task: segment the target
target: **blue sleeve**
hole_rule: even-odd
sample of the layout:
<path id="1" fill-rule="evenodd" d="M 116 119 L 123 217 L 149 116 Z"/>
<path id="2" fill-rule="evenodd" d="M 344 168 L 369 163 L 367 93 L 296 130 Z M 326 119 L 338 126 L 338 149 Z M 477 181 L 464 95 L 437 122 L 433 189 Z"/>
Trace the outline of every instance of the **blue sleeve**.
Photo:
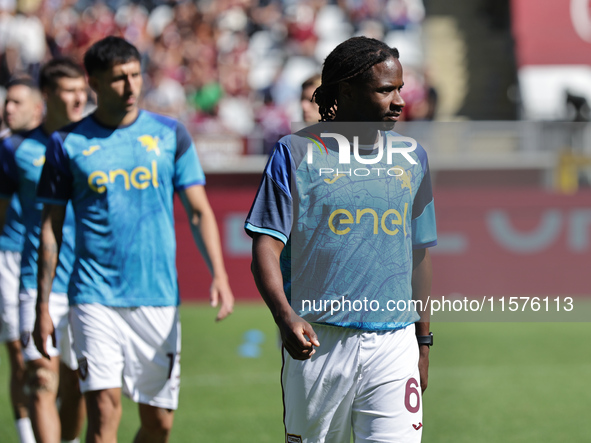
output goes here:
<path id="1" fill-rule="evenodd" d="M 65 205 L 72 196 L 72 187 L 73 177 L 69 167 L 69 157 L 63 146 L 63 140 L 59 133 L 55 132 L 51 137 L 46 152 L 46 159 L 37 188 L 37 194 L 38 200 L 44 203 Z"/>
<path id="2" fill-rule="evenodd" d="M 290 180 L 294 173 L 294 163 L 289 149 L 282 143 L 277 143 L 273 153 L 266 166 L 261 183 L 250 211 L 246 220 L 245 229 L 247 234 L 251 236 L 255 233 L 260 233 L 272 236 L 286 243 L 290 235 L 293 221 L 293 203 Z"/>
<path id="3" fill-rule="evenodd" d="M 18 190 L 18 176 L 15 155 L 15 150 L 11 148 L 9 137 L 0 143 L 0 196 L 4 198 L 9 198 Z"/>
<path id="4" fill-rule="evenodd" d="M 176 131 L 176 138 L 177 144 L 175 156 L 175 171 L 173 180 L 173 184 L 176 191 L 180 191 L 194 185 L 205 185 L 205 175 L 199 160 L 195 146 L 190 135 L 184 126 L 179 122 Z"/>
<path id="5" fill-rule="evenodd" d="M 420 145 L 418 154 L 423 171 L 423 178 L 413 202 L 412 213 L 412 239 L 413 249 L 426 248 L 437 245 L 437 239 L 435 215 L 434 204 L 430 175 L 430 171 L 426 153 Z"/>

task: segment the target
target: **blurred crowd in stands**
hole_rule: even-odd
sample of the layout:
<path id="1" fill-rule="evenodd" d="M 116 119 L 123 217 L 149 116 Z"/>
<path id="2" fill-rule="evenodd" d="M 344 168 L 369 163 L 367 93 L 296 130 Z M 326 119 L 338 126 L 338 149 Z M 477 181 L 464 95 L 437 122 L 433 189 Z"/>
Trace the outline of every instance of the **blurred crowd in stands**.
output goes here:
<path id="1" fill-rule="evenodd" d="M 193 134 L 233 134 L 244 139 L 255 133 L 265 142 L 247 152 L 267 151 L 272 141 L 289 132 L 291 121 L 302 121 L 300 98 L 302 83 L 320 70 L 325 57 L 336 45 L 353 35 L 364 35 L 380 39 L 399 49 L 405 71 L 403 96 L 407 103 L 404 119 L 433 119 L 437 94 L 426 82 L 421 43 L 421 25 L 425 12 L 423 0 L 210 0 L 176 1 L 147 0 L 133 3 L 125 0 L 108 0 L 101 2 L 90 0 L 0 0 L 0 88 L 15 74 L 27 73 L 35 77 L 42 63 L 57 55 L 70 55 L 81 61 L 84 51 L 95 41 L 108 35 L 120 35 L 136 45 L 142 53 L 145 74 L 143 108 L 180 118 Z"/>

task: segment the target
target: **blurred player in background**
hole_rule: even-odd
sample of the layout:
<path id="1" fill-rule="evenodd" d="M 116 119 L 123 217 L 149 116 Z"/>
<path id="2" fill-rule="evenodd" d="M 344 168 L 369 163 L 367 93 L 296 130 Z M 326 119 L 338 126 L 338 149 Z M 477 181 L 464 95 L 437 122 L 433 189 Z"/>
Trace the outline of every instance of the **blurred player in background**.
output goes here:
<path id="1" fill-rule="evenodd" d="M 36 83 L 30 77 L 17 77 L 9 82 L 6 87 L 7 90 L 3 113 L 3 119 L 10 133 L 3 134 L 3 138 L 11 133 L 15 134 L 27 131 L 32 129 L 39 125 L 43 117 L 44 106 L 40 92 Z"/>
<path id="2" fill-rule="evenodd" d="M 321 77 L 318 73 L 306 79 L 302 84 L 302 88 L 300 102 L 302 110 L 302 115 L 304 123 L 318 123 L 321 119 L 318 104 L 314 101 L 312 99 L 314 92 L 321 84 Z"/>
<path id="3" fill-rule="evenodd" d="M 37 293 L 37 264 L 42 207 L 36 200 L 36 189 L 44 163 L 49 134 L 63 126 L 82 118 L 87 96 L 85 76 L 81 67 L 69 59 L 54 59 L 42 67 L 40 74 L 40 89 L 46 104 L 46 115 L 43 123 L 33 130 L 12 136 L 4 141 L 4 154 L 2 160 L 2 194 L 16 193 L 21 201 L 23 220 L 26 231 L 21 263 L 19 316 L 20 322 L 21 341 L 27 374 L 26 381 L 29 394 L 29 408 L 37 442 L 75 441 L 81 430 L 84 416 L 84 403 L 78 387 L 76 370 L 77 364 L 71 345 L 71 333 L 68 322 L 68 301 L 66 291 L 73 264 L 74 231 L 72 208 L 68 208 L 59 263 L 52 289 L 51 320 L 56 326 L 56 334 L 48 344 L 49 359 L 45 359 L 37 350 L 31 338 L 34 325 Z M 56 405 L 58 387 L 61 405 L 59 413 Z"/>
<path id="4" fill-rule="evenodd" d="M 83 58 L 90 85 L 97 94 L 98 106 L 93 114 L 79 122 L 53 134 L 37 195 L 47 204 L 41 235 L 42 256 L 39 262 L 38 324 L 34 335 L 38 348 L 45 354 L 46 339 L 53 331 L 47 305 L 61 237 L 61 227 L 67 201 L 72 200 L 76 216 L 76 260 L 69 288 L 71 315 L 82 390 L 85 395 L 88 414 L 87 441 L 116 441 L 121 412 L 121 390 L 139 404 L 140 426 L 135 442 L 163 442 L 168 440 L 178 402 L 180 371 L 180 326 L 178 312 L 179 296 L 175 263 L 176 249 L 173 218 L 173 193 L 178 192 L 186 208 L 196 242 L 213 275 L 211 295 L 213 305 L 221 304 L 217 319 L 224 319 L 233 310 L 233 299 L 223 261 L 217 224 L 204 190 L 205 180 L 191 136 L 177 120 L 138 109 L 142 83 L 140 55 L 136 48 L 121 38 L 107 37 L 90 47 Z"/>
<path id="5" fill-rule="evenodd" d="M 24 228 L 22 224 L 20 203 L 16 195 L 9 200 L 0 200 L 0 226 L 3 226 L 0 237 L 0 341 L 6 342 L 10 365 L 10 396 L 20 443 L 31 443 L 35 442 L 26 404 L 26 397 L 23 390 L 25 374 L 25 367 L 19 337 L 19 304 L 18 300 L 21 254 L 24 238 Z M 1 139 L 31 130 L 40 124 L 43 113 L 43 104 L 41 94 L 35 83 L 29 77 L 12 80 L 7 86 L 7 93 L 4 108 L 4 118 L 7 125 L 7 130 Z M 4 146 L 0 141 L 0 158 L 3 157 Z"/>
<path id="6" fill-rule="evenodd" d="M 383 162 L 382 175 L 370 176 L 340 173 L 325 179 L 319 175 L 318 164 L 330 169 L 350 170 L 376 158 L 376 146 L 395 134 L 392 130 L 405 104 L 401 96 L 403 77 L 398 51 L 375 39 L 354 37 L 339 45 L 326 59 L 322 73 L 322 83 L 314 95 L 323 123 L 311 126 L 278 142 L 266 168 L 262 182 L 246 222 L 246 230 L 253 238 L 253 274 L 258 287 L 280 330 L 284 347 L 282 377 L 286 439 L 288 443 L 348 442 L 352 431 L 356 442 L 419 442 L 422 434 L 422 391 L 427 387 L 429 347 L 432 343 L 427 312 L 419 310 L 399 315 L 368 311 L 358 315 L 345 312 L 335 314 L 325 309 L 314 313 L 298 305 L 294 294 L 304 293 L 318 302 L 340 299 L 376 301 L 384 308 L 389 301 L 428 300 L 431 282 L 431 264 L 427 248 L 436 244 L 434 211 L 427 155 L 420 145 L 410 154 L 411 160 L 397 156 L 397 166 Z M 349 164 L 340 164 L 342 148 L 326 135 L 318 152 L 310 142 L 339 123 L 347 140 L 358 135 L 359 153 L 349 153 Z M 317 163 L 310 162 L 311 152 L 316 152 Z M 393 176 L 385 173 L 388 168 L 398 171 Z"/>

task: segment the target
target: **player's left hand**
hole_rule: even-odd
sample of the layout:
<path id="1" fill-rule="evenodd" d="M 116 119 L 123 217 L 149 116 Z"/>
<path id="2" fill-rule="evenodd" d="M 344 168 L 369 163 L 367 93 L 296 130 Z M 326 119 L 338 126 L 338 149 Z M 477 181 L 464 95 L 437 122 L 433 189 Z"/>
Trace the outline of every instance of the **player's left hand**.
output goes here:
<path id="1" fill-rule="evenodd" d="M 51 336 L 54 347 L 56 346 L 56 341 L 54 325 L 50 316 L 47 303 L 40 303 L 37 310 L 34 328 L 32 336 L 36 347 L 43 357 L 50 359 L 47 349 L 47 338 Z"/>
<path id="2" fill-rule="evenodd" d="M 426 345 L 420 345 L 419 348 L 419 370 L 420 378 L 422 393 L 424 393 L 427 388 L 428 382 L 429 353 L 430 347 Z"/>
<path id="3" fill-rule="evenodd" d="M 221 305 L 216 318 L 216 321 L 221 321 L 233 312 L 234 302 L 234 297 L 229 284 L 227 277 L 215 277 L 213 280 L 210 291 L 210 303 L 212 307 L 217 307 L 221 302 Z"/>

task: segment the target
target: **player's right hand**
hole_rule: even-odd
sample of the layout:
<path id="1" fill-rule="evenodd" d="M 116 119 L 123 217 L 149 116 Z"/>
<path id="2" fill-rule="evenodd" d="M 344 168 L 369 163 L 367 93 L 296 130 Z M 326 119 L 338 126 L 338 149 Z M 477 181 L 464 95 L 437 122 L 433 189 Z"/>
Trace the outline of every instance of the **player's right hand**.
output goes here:
<path id="1" fill-rule="evenodd" d="M 52 338 L 53 345 L 56 346 L 55 330 L 48 308 L 47 303 L 41 303 L 37 310 L 35 324 L 33 332 L 33 339 L 36 347 L 43 357 L 50 359 L 47 349 L 47 339 L 50 335 Z"/>
<path id="2" fill-rule="evenodd" d="M 219 303 L 221 305 L 216 318 L 216 322 L 222 320 L 228 316 L 233 312 L 234 302 L 234 297 L 229 284 L 227 277 L 213 279 L 210 291 L 210 303 L 212 307 L 217 307 Z"/>
<path id="3" fill-rule="evenodd" d="M 305 360 L 310 358 L 316 352 L 315 348 L 320 346 L 317 336 L 311 325 L 300 317 L 293 313 L 289 319 L 284 319 L 277 322 L 280 332 L 283 344 L 291 357 L 297 360 Z"/>

